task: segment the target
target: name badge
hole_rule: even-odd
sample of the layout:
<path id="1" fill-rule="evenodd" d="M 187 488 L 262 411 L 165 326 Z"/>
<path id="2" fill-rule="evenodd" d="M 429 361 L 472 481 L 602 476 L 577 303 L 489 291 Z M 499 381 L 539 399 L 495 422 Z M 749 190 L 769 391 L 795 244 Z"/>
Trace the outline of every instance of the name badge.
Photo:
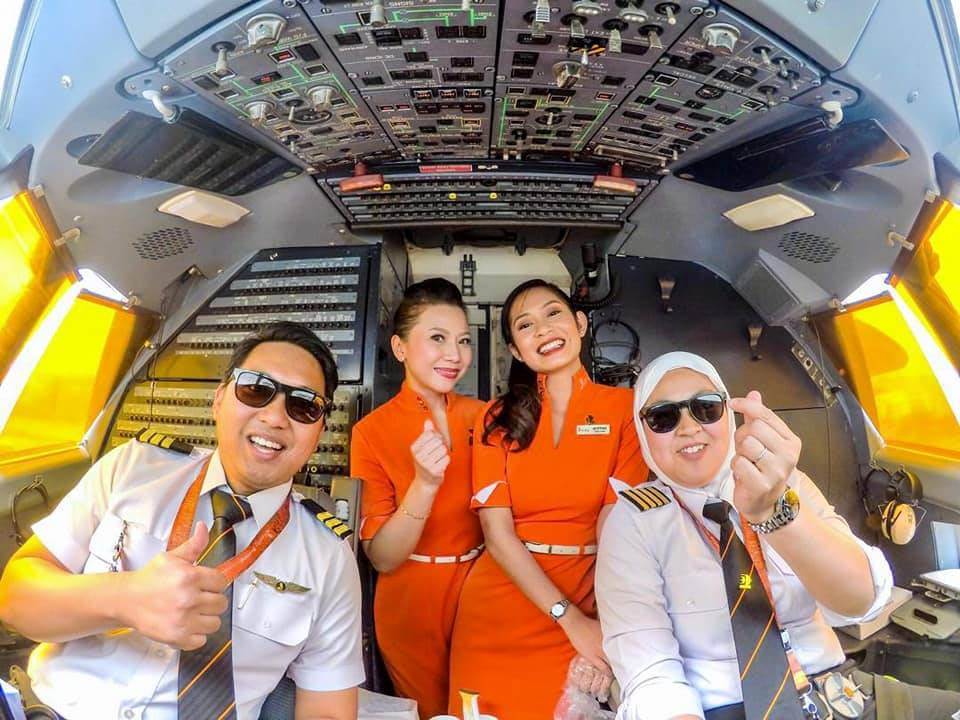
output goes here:
<path id="1" fill-rule="evenodd" d="M 576 432 L 577 436 L 585 436 L 610 435 L 610 424 L 581 424 L 576 426 Z"/>

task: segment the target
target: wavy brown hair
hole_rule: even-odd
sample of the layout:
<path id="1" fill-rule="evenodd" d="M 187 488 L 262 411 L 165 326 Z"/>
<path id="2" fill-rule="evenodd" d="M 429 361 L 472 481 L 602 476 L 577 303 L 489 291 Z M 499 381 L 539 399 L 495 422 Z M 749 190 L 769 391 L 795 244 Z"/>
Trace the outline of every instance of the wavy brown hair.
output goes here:
<path id="1" fill-rule="evenodd" d="M 499 397 L 485 414 L 482 442 L 489 446 L 491 435 L 502 431 L 502 442 L 513 451 L 525 450 L 532 442 L 540 417 L 542 405 L 537 389 L 536 373 L 524 363 L 514 358 L 510 367 L 507 392 Z M 501 334 L 507 344 L 513 345 L 510 317 L 514 303 L 526 292 L 535 288 L 545 288 L 557 296 L 572 313 L 576 313 L 570 298 L 557 286 L 538 277 L 524 282 L 512 290 L 504 302 L 500 319 Z"/>

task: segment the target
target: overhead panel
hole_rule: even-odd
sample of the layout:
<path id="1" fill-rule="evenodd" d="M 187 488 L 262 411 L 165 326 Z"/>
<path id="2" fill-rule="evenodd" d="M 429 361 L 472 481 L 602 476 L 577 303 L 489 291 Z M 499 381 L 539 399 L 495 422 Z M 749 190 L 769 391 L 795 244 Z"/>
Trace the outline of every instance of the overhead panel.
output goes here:
<path id="1" fill-rule="evenodd" d="M 383 128 L 367 105 L 361 101 L 354 85 L 317 33 L 312 23 L 299 5 L 288 7 L 279 0 L 258 3 L 199 36 L 164 59 L 163 66 L 173 78 L 283 146 L 308 167 L 326 167 L 359 157 L 370 159 L 388 159 L 394 155 L 392 144 L 386 142 Z"/>
<path id="2" fill-rule="evenodd" d="M 684 152 L 713 143 L 730 128 L 748 123 L 759 113 L 766 113 L 822 84 L 821 76 L 805 59 L 744 19 L 726 10 L 716 11 L 712 8 L 699 14 L 696 19 L 643 77 L 637 88 L 618 109 L 587 147 L 588 152 L 665 168 L 670 167 Z"/>
<path id="3" fill-rule="evenodd" d="M 348 77 L 383 124 L 391 140 L 403 157 L 485 157 L 488 152 L 494 78 L 499 4 L 488 0 L 459 2 L 428 0 L 417 4 L 393 3 L 386 7 L 365 2 L 313 3 L 304 6 L 328 46 L 333 48 Z"/>
<path id="4" fill-rule="evenodd" d="M 517 152 L 526 157 L 566 156 L 583 151 L 587 143 L 663 54 L 708 5 L 704 0 L 653 3 L 622 0 L 578 0 L 551 4 L 542 0 L 538 3 L 508 3 L 504 18 L 500 54 L 498 59 L 497 110 L 492 153 Z"/>

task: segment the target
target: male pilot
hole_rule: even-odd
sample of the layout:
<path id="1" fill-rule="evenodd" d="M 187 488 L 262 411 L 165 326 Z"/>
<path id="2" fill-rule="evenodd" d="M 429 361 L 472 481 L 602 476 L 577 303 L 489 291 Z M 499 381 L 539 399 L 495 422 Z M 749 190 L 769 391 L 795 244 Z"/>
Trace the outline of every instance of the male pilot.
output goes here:
<path id="1" fill-rule="evenodd" d="M 256 719 L 266 697 L 286 674 L 296 684 L 296 719 L 356 720 L 358 684 L 363 681 L 360 621 L 360 587 L 354 556 L 342 538 L 346 528 L 306 507 L 299 495 L 291 494 L 292 476 L 316 449 L 338 376 L 331 352 L 307 327 L 279 322 L 239 343 L 213 401 L 218 448 L 212 452 L 174 443 L 172 450 L 149 443 L 152 433 L 118 447 L 99 460 L 49 516 L 34 526 L 35 535 L 12 557 L 0 581 L 0 619 L 40 643 L 28 664 L 34 693 L 67 720 L 104 719 L 189 720 Z"/>

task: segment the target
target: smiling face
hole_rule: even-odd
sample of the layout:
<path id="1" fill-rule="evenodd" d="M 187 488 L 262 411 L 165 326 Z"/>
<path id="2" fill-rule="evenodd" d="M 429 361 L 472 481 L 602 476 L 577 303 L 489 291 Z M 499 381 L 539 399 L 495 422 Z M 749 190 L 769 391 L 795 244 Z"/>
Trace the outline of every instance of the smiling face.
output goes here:
<path id="1" fill-rule="evenodd" d="M 217 387 L 213 404 L 217 440 L 223 467 L 231 487 L 240 494 L 248 494 L 285 483 L 300 469 L 315 450 L 324 426 L 323 420 L 313 424 L 305 424 L 290 419 L 285 408 L 285 394 L 279 391 L 265 407 L 257 408 L 248 406 L 237 400 L 233 380 Z M 242 368 L 263 373 L 282 383 L 311 390 L 324 397 L 326 391 L 323 372 L 319 363 L 309 352 L 294 344 L 283 342 L 265 342 L 256 346 L 241 364 Z"/>
<path id="2" fill-rule="evenodd" d="M 412 389 L 420 395 L 441 394 L 449 393 L 468 369 L 472 359 L 472 346 L 466 315 L 460 307 L 444 304 L 437 304 L 424 307 L 404 339 L 395 334 L 391 340 L 392 349 L 398 360 L 404 364 L 406 379 Z"/>
<path id="3" fill-rule="evenodd" d="M 588 321 L 582 312 L 573 313 L 565 302 L 559 298 L 555 292 L 545 287 L 533 287 L 517 297 L 509 309 L 509 326 L 511 334 L 510 350 L 514 356 L 535 372 L 549 374 L 566 370 L 575 371 L 580 365 L 581 339 L 586 331 Z"/>
<path id="4" fill-rule="evenodd" d="M 685 487 L 698 488 L 708 484 L 717 474 L 726 457 L 730 444 L 729 425 L 725 415 L 715 423 L 701 424 L 692 417 L 688 409 L 684 408 L 681 412 L 680 421 L 676 428 L 666 433 L 653 433 L 644 421 L 642 427 L 653 460 L 668 478 Z M 706 376 L 687 368 L 679 368 L 665 374 L 644 404 L 645 408 L 663 402 L 683 401 L 700 394 L 718 390 Z"/>

